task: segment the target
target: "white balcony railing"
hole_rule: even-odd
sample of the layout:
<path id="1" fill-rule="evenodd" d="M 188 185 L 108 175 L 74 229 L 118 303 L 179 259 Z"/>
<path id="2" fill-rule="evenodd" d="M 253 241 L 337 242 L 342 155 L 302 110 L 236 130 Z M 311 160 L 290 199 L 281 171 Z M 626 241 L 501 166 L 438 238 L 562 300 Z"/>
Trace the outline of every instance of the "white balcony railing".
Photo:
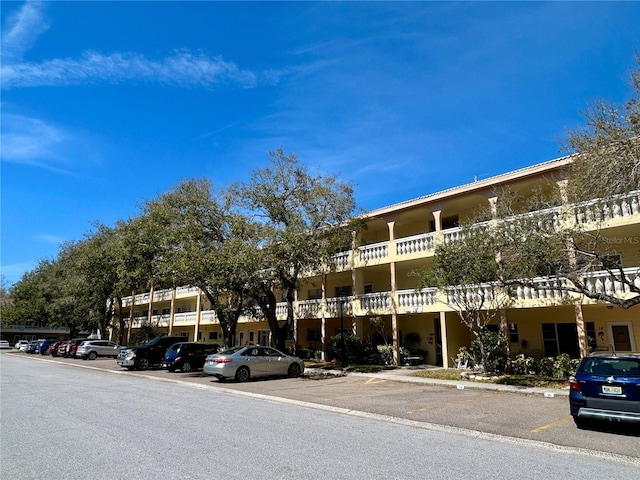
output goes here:
<path id="1" fill-rule="evenodd" d="M 397 292 L 398 298 L 398 306 L 402 308 L 410 309 L 415 309 L 436 304 L 437 288 L 428 288 L 417 291 L 418 290 L 402 290 Z"/>
<path id="2" fill-rule="evenodd" d="M 298 318 L 313 318 L 318 316 L 320 312 L 321 308 L 321 299 L 310 300 L 298 301 L 296 305 L 296 310 Z"/>
<path id="3" fill-rule="evenodd" d="M 359 253 L 361 261 L 366 262 L 373 260 L 378 260 L 383 259 L 388 257 L 388 246 L 389 242 L 379 242 L 381 243 L 372 244 L 359 247 Z"/>
<path id="4" fill-rule="evenodd" d="M 617 274 L 613 274 L 607 271 L 600 271 L 591 273 L 585 278 L 585 282 L 589 291 L 597 293 L 605 293 L 609 295 L 624 295 L 631 292 L 628 284 L 633 284 L 636 288 L 640 288 L 640 267 L 631 267 L 623 270 L 625 280 L 624 284 L 621 280 L 621 276 Z"/>
<path id="5" fill-rule="evenodd" d="M 359 294 L 358 298 L 360 302 L 360 308 L 365 311 L 369 311 L 384 310 L 388 309 L 391 305 L 391 296 L 390 292 L 378 292 L 360 295 Z"/>
<path id="6" fill-rule="evenodd" d="M 530 300 L 559 299 L 566 295 L 566 292 L 560 289 L 566 285 L 566 279 L 542 277 L 531 279 L 533 286 L 517 286 L 514 292 L 514 298 L 519 301 Z"/>
<path id="7" fill-rule="evenodd" d="M 351 301 L 353 297 L 332 297 L 326 299 L 326 307 L 327 313 L 335 317 L 342 315 L 352 315 L 353 311 Z"/>
<path id="8" fill-rule="evenodd" d="M 333 256 L 336 268 L 340 270 L 349 267 L 350 253 L 351 252 L 342 252 L 335 255 Z"/>
<path id="9" fill-rule="evenodd" d="M 397 255 L 404 255 L 434 250 L 435 246 L 435 232 L 423 234 L 402 238 L 396 241 Z"/>
<path id="10" fill-rule="evenodd" d="M 574 206 L 575 216 L 575 221 L 579 224 L 611 220 L 616 218 L 632 216 L 640 214 L 640 206 L 638 198 L 640 194 L 640 191 L 633 191 L 628 193 L 614 197 L 606 201 L 596 200 L 581 203 Z"/>

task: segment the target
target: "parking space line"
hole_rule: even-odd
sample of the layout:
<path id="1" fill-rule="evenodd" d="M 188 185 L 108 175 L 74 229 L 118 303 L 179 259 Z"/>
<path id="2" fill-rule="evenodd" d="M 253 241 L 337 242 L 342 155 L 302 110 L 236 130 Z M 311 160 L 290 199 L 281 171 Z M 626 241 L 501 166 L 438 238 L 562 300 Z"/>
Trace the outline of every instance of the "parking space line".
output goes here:
<path id="1" fill-rule="evenodd" d="M 383 379 L 377 379 L 374 377 L 373 377 L 363 383 L 366 385 L 371 384 L 383 383 L 387 381 Z"/>
<path id="2" fill-rule="evenodd" d="M 554 427 L 568 422 L 568 421 L 572 420 L 572 416 L 569 416 L 556 421 L 555 421 L 537 428 L 530 431 L 532 433 L 537 433 Z"/>

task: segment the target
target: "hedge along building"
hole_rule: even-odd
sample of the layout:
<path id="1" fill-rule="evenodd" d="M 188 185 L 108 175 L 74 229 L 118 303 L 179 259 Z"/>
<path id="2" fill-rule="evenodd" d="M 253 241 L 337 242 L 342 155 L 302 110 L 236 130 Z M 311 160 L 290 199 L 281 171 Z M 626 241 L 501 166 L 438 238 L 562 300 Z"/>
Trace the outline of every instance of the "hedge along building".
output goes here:
<path id="1" fill-rule="evenodd" d="M 478 208 L 494 208 L 505 188 L 524 198 L 539 187 L 555 181 L 562 188 L 566 182 L 563 172 L 571 162 L 571 157 L 564 157 L 372 211 L 363 216 L 368 227 L 360 232 L 354 244 L 334 256 L 335 265 L 325 272 L 306 276 L 295 300 L 295 323 L 287 345 L 326 353 L 331 337 L 344 329 L 352 331 L 362 339 L 380 342 L 380 336 L 387 337 L 397 350 L 403 346 L 418 354 L 427 363 L 449 367 L 460 347 L 470 345 L 473 335 L 460 320 L 446 293 L 434 287 L 418 289 L 422 270 L 433 262 L 436 245 L 458 241 L 463 233 L 460 224 L 473 217 Z M 637 351 L 640 341 L 640 306 L 624 309 L 574 294 L 568 296 L 553 286 L 563 279 L 541 277 L 531 281 L 540 288 L 522 286 L 509 290 L 509 299 L 489 328 L 502 330 L 510 341 L 510 353 L 538 357 L 567 353 L 573 357 L 584 355 L 591 349 L 625 351 Z M 124 318 L 133 317 L 126 327 L 127 339 L 148 322 L 167 334 L 184 336 L 187 340 L 221 342 L 222 334 L 214 312 L 205 297 L 197 288 L 177 287 L 123 298 L 120 316 Z M 640 191 L 633 191 L 603 203 L 596 200 L 570 206 L 571 221 L 604 233 L 624 270 L 626 279 L 640 288 Z M 590 271 L 584 279 L 589 288 L 623 298 L 635 295 L 610 272 L 603 268 Z M 237 326 L 235 343 L 271 344 L 271 336 L 266 321 L 242 316 Z M 284 301 L 278 305 L 278 319 L 286 320 L 286 305 Z"/>

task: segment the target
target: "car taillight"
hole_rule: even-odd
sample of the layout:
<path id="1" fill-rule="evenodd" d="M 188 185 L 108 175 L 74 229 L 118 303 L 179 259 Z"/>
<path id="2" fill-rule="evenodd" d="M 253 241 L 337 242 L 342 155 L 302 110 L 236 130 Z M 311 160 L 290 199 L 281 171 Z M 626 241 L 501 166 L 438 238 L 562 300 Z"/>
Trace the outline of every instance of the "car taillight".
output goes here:
<path id="1" fill-rule="evenodd" d="M 218 358 L 220 359 L 215 359 L 215 362 L 218 364 L 222 364 L 231 362 L 231 359 L 225 358 Z"/>
<path id="2" fill-rule="evenodd" d="M 581 389 L 579 384 L 575 377 L 576 376 L 570 376 L 569 381 L 570 386 L 570 390 L 581 392 Z"/>

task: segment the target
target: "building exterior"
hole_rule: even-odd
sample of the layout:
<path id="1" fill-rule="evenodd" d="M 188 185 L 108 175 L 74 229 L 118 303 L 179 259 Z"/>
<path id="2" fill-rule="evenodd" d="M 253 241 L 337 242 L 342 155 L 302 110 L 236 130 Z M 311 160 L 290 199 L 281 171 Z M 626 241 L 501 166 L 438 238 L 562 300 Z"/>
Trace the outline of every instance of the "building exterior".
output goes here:
<path id="1" fill-rule="evenodd" d="M 344 329 L 350 329 L 363 339 L 372 339 L 381 333 L 370 325 L 371 318 L 381 319 L 386 334 L 396 346 L 406 346 L 419 351 L 425 363 L 450 367 L 460 347 L 471 345 L 471 333 L 460 321 L 458 315 L 442 298 L 443 293 L 434 288 L 416 290 L 420 276 L 419 272 L 433 260 L 435 247 L 440 242 L 455 242 L 461 231 L 459 224 L 480 206 L 496 205 L 501 186 L 524 195 L 545 180 L 564 183 L 563 171 L 572 159 L 565 157 L 368 212 L 365 217 L 368 228 L 361 233 L 358 246 L 336 255 L 334 271 L 307 277 L 298 292 L 295 304 L 296 324 L 289 343 L 299 348 L 324 352 L 331 337 Z M 637 352 L 640 347 L 640 306 L 625 309 L 576 296 L 570 304 L 550 285 L 541 291 L 522 288 L 516 291 L 508 308 L 501 312 L 501 327 L 508 335 L 512 356 L 520 353 L 537 358 L 565 353 L 575 357 L 586 354 L 585 337 L 591 349 Z M 222 342 L 222 334 L 214 314 L 198 288 L 179 288 L 153 291 L 123 299 L 121 316 L 127 319 L 133 307 L 133 322 L 127 326 L 129 335 L 150 319 L 153 325 L 166 330 L 166 334 L 181 335 L 191 341 Z M 587 224 L 593 216 L 604 215 L 606 235 L 614 244 L 628 278 L 640 287 L 640 190 L 617 197 L 601 212 L 593 212 L 596 203 L 588 202 L 576 206 L 576 221 Z M 269 344 L 271 339 L 267 322 L 244 317 L 238 324 L 236 343 Z M 592 287 L 627 296 L 619 282 L 604 270 L 593 272 L 587 280 Z M 284 301 L 278 309 L 283 321 L 287 315 Z M 583 332 L 581 345 L 578 331 Z"/>

